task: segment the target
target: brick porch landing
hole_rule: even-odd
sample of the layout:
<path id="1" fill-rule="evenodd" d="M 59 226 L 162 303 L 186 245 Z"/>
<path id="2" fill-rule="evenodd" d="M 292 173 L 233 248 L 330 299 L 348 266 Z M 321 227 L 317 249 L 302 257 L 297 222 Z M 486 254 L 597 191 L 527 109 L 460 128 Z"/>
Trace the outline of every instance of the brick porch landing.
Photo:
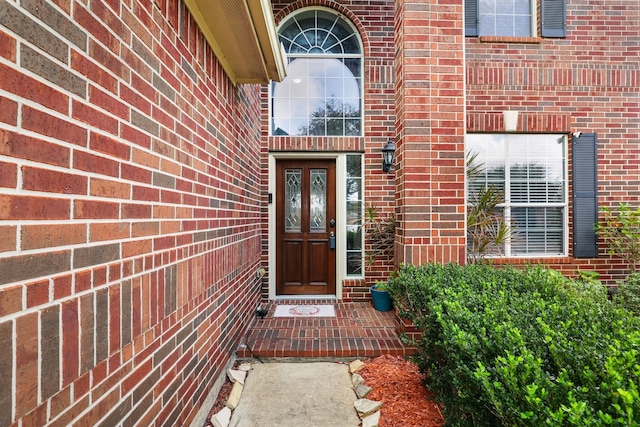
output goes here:
<path id="1" fill-rule="evenodd" d="M 347 358 L 356 357 L 369 358 L 384 354 L 399 355 L 409 355 L 413 353 L 413 349 L 404 345 L 396 332 L 396 324 L 393 311 L 385 312 L 376 311 L 369 302 L 350 302 L 346 303 L 327 300 L 279 300 L 275 302 L 263 303 L 263 308 L 268 308 L 268 315 L 263 319 L 255 317 L 237 351 L 238 358 L 249 358 L 253 356 L 264 358 L 282 358 L 286 357 L 303 358 Z M 333 304 L 337 316 L 331 318 L 273 318 L 276 304 L 302 305 L 307 304 Z"/>

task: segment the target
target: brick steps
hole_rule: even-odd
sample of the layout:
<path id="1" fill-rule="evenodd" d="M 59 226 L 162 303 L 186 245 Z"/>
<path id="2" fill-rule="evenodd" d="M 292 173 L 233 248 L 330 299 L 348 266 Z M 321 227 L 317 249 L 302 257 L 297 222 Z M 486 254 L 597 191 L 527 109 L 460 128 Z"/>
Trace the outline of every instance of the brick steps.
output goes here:
<path id="1" fill-rule="evenodd" d="M 394 312 L 377 312 L 368 302 L 349 302 L 277 301 L 281 304 L 333 304 L 336 312 L 336 318 L 273 318 L 276 304 L 272 301 L 265 307 L 269 310 L 267 316 L 263 319 L 256 318 L 236 351 L 239 358 L 249 358 L 253 356 L 264 358 L 347 358 L 357 357 L 370 358 L 384 354 L 399 355 L 411 355 L 414 349 L 403 344 L 397 334 Z"/>

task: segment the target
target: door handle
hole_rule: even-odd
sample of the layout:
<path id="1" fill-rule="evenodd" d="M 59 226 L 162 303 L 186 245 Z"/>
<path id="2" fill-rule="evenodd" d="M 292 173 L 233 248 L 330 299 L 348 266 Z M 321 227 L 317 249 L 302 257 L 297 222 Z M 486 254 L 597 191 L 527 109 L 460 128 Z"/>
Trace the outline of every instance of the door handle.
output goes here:
<path id="1" fill-rule="evenodd" d="M 335 249 L 336 247 L 336 237 L 334 232 L 332 231 L 329 236 L 329 248 L 331 249 Z"/>

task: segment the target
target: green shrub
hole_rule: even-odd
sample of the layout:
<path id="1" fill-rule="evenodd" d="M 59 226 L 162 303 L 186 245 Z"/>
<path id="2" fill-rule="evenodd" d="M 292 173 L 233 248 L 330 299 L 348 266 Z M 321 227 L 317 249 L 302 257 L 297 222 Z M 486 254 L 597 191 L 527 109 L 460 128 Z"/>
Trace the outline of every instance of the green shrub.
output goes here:
<path id="1" fill-rule="evenodd" d="M 620 305 L 633 312 L 636 316 L 640 316 L 640 273 L 634 273 L 627 277 L 626 281 L 620 284 L 619 283 L 616 299 Z"/>
<path id="2" fill-rule="evenodd" d="M 568 292 L 576 298 L 589 299 L 602 302 L 608 298 L 607 289 L 599 279 L 600 276 L 598 272 L 592 271 L 584 271 L 578 270 L 576 280 L 571 280 L 567 279 L 558 272 L 554 270 L 549 270 L 549 274 L 557 274 L 560 278 L 561 286 Z"/>
<path id="3" fill-rule="evenodd" d="M 640 207 L 636 207 L 633 211 L 626 203 L 621 203 L 618 208 L 617 213 L 607 208 L 602 209 L 604 213 L 602 223 L 596 224 L 595 229 L 608 245 L 608 251 L 610 255 L 618 255 L 629 264 L 631 273 L 635 273 L 638 262 L 640 262 Z"/>
<path id="4" fill-rule="evenodd" d="M 491 426 L 640 425 L 640 398 L 637 385 L 640 381 L 640 336 L 638 319 L 607 301 L 603 286 L 569 281 L 556 272 L 539 267 L 530 267 L 520 270 L 478 264 L 466 266 L 429 264 L 420 267 L 404 266 L 389 282 L 389 289 L 401 313 L 425 332 L 416 361 L 427 376 L 428 386 L 443 404 L 448 426 Z"/>

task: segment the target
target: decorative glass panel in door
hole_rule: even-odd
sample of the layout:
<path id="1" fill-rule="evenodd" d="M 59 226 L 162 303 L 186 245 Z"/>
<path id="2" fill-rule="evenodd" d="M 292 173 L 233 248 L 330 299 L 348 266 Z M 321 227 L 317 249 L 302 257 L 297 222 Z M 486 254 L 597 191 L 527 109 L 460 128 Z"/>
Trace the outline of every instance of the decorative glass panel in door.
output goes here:
<path id="1" fill-rule="evenodd" d="M 311 213 L 311 232 L 325 232 L 326 230 L 326 170 L 311 169 L 311 176 L 310 190 L 311 196 L 310 205 Z"/>
<path id="2" fill-rule="evenodd" d="M 301 169 L 294 169 L 292 170 L 286 170 L 285 185 L 285 230 L 288 232 L 301 232 Z"/>

